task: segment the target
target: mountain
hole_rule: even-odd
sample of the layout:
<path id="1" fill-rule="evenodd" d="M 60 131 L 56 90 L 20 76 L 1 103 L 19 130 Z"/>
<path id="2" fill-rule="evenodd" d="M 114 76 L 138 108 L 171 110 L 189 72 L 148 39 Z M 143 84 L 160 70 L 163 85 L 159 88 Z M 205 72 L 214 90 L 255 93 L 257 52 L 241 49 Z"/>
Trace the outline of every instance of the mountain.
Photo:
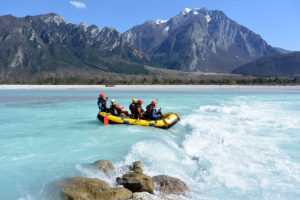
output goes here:
<path id="1" fill-rule="evenodd" d="M 300 52 L 292 52 L 294 53 L 283 54 L 279 54 L 260 58 L 257 60 L 241 66 L 233 71 L 233 73 L 238 74 L 246 75 L 263 76 L 300 76 Z"/>
<path id="2" fill-rule="evenodd" d="M 275 48 L 280 54 L 291 53 L 294 51 L 287 50 L 282 48 L 276 47 Z"/>
<path id="3" fill-rule="evenodd" d="M 221 11 L 215 10 L 209 10 L 205 8 L 197 9 L 199 8 L 189 9 L 187 8 L 174 17 L 168 20 L 146 21 L 144 24 L 136 26 L 124 33 L 123 36 L 136 48 L 150 55 L 156 64 L 171 69 L 175 69 L 196 72 L 229 72 L 241 65 L 263 56 L 279 53 L 276 49 L 267 44 L 259 35 L 230 19 Z"/>
<path id="4" fill-rule="evenodd" d="M 148 61 L 147 57 L 140 51 L 136 50 L 133 46 L 126 41 L 119 32 L 112 28 L 105 27 L 101 30 L 95 25 L 88 26 L 83 23 L 79 25 L 68 23 L 60 16 L 51 12 L 50 14 L 34 16 L 27 16 L 23 18 L 19 18 L 9 15 L 0 17 L 0 77 L 23 77 L 38 76 L 44 74 L 50 74 L 66 76 L 76 72 L 80 76 L 80 72 L 85 72 L 92 73 L 101 71 L 132 74 L 137 73 L 146 73 L 146 70 L 142 64 Z"/>

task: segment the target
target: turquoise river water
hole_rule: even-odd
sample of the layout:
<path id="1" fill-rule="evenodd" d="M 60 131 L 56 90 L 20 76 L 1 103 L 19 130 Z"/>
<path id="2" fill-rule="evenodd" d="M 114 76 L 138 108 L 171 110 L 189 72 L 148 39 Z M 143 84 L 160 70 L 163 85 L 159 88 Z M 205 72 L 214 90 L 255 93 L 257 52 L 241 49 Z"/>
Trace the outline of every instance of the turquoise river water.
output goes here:
<path id="1" fill-rule="evenodd" d="M 72 176 L 96 177 L 115 185 L 115 176 L 110 179 L 91 167 L 91 163 L 100 159 L 109 159 L 118 167 L 129 164 L 139 159 L 145 166 L 145 173 L 151 176 L 163 174 L 179 178 L 187 183 L 191 190 L 184 199 L 224 200 L 228 199 L 245 200 L 264 199 L 275 200 L 288 199 L 292 200 L 300 199 L 300 88 L 233 89 L 149 90 L 135 89 L 108 89 L 102 90 L 0 90 L 0 200 L 32 200 L 57 199 L 48 189 L 53 182 Z M 108 97 L 116 99 L 119 105 L 127 107 L 133 97 L 143 99 L 145 104 L 154 99 L 158 99 L 158 106 L 163 108 L 163 112 L 177 112 L 182 120 L 168 131 L 149 127 L 114 125 L 105 126 L 96 119 L 98 109 L 96 103 L 99 92 L 105 93 Z"/>

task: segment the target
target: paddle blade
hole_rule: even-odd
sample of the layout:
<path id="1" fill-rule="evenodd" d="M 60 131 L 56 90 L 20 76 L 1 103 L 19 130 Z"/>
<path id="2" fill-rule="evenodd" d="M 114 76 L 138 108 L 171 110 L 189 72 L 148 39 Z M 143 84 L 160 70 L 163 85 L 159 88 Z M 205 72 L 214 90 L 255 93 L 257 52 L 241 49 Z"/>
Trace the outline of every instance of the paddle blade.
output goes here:
<path id="1" fill-rule="evenodd" d="M 180 118 L 178 114 L 176 112 L 175 116 L 176 115 L 179 121 L 180 121 Z"/>
<path id="2" fill-rule="evenodd" d="M 104 125 L 108 125 L 109 123 L 108 117 L 106 115 L 104 118 Z"/>

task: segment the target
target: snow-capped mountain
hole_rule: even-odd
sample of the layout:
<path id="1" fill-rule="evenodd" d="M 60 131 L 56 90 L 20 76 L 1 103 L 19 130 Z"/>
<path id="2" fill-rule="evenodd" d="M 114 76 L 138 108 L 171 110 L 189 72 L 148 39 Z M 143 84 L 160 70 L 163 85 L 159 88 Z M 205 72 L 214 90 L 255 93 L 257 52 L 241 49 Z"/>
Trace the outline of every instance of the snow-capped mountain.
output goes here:
<path id="1" fill-rule="evenodd" d="M 177 15 L 167 20 L 147 21 L 144 24 L 136 26 L 124 33 L 123 36 L 134 46 L 138 49 L 150 55 L 157 64 L 167 68 L 187 71 L 210 72 L 229 72 L 239 66 L 262 56 L 278 53 L 276 49 L 267 44 L 259 35 L 230 19 L 221 11 L 215 10 L 209 10 L 205 8 L 196 8 L 192 9 L 186 8 Z"/>

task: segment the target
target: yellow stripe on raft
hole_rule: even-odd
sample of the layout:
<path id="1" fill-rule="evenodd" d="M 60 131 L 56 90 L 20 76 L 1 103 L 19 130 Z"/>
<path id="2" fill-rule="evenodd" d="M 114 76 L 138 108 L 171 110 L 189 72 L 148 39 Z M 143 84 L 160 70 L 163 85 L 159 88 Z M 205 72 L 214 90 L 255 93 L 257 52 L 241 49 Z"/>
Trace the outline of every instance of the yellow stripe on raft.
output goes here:
<path id="1" fill-rule="evenodd" d="M 109 113 L 103 112 L 99 112 L 98 117 L 102 122 L 104 117 L 107 117 L 109 121 L 109 123 L 124 124 L 136 125 L 147 126 L 152 126 L 160 128 L 168 128 L 173 125 L 178 121 L 178 118 L 176 114 L 172 113 L 163 114 L 163 119 L 157 120 L 158 121 L 153 120 L 133 119 L 124 115 L 119 116 L 115 116 Z"/>

